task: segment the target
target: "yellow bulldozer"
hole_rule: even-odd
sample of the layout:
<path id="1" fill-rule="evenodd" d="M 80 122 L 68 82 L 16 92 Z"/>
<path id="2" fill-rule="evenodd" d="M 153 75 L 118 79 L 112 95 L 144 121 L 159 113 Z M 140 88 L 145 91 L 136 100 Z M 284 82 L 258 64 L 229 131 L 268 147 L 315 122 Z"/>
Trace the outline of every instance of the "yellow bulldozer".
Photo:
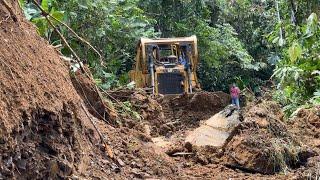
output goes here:
<path id="1" fill-rule="evenodd" d="M 198 64 L 198 58 L 197 39 L 195 35 L 190 37 L 174 38 L 163 38 L 155 39 L 141 38 L 137 47 L 137 53 L 135 59 L 134 69 L 129 72 L 130 79 L 135 82 L 137 88 L 142 88 L 150 92 L 155 95 L 161 94 L 166 95 L 175 94 L 192 93 L 200 88 L 196 73 L 196 69 Z"/>

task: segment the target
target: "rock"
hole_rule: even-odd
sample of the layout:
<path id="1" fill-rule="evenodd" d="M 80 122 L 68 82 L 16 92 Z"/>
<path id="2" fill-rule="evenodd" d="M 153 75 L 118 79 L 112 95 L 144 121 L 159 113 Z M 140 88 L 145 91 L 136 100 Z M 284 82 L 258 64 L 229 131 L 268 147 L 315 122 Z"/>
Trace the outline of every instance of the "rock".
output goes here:
<path id="1" fill-rule="evenodd" d="M 137 179 L 138 178 L 142 179 L 143 177 L 143 173 L 141 173 L 139 169 L 133 168 L 135 169 L 131 169 L 133 170 L 131 171 L 134 175 Z"/>
<path id="2" fill-rule="evenodd" d="M 221 161 L 227 166 L 232 168 L 265 174 L 273 174 L 279 172 L 288 170 L 290 168 L 296 168 L 306 163 L 308 158 L 315 156 L 314 152 L 310 151 L 305 147 L 300 144 L 303 144 L 288 131 L 286 124 L 283 123 L 280 116 L 274 116 L 273 112 L 277 112 L 279 107 L 275 106 L 273 102 L 262 102 L 259 104 L 255 104 L 243 111 L 243 122 L 231 133 L 232 135 L 224 145 L 223 148 L 224 152 Z"/>
<path id="3" fill-rule="evenodd" d="M 81 179 L 77 176 L 76 175 L 72 175 L 71 178 L 71 180 L 78 180 Z"/>
<path id="4" fill-rule="evenodd" d="M 137 135 L 138 139 L 140 139 L 142 141 L 147 142 L 151 142 L 152 140 L 151 136 L 148 135 L 144 133 L 138 133 L 138 137 Z"/>
<path id="5" fill-rule="evenodd" d="M 56 179 L 58 172 L 59 174 L 59 168 L 58 164 L 56 160 L 52 160 L 48 162 L 47 167 L 49 168 L 47 168 L 49 172 L 49 177 L 54 179 L 55 177 Z"/>
<path id="6" fill-rule="evenodd" d="M 64 161 L 59 161 L 58 163 L 60 171 L 61 169 L 60 173 L 62 176 L 62 177 L 66 176 L 70 176 L 73 172 L 73 169 L 72 164 L 68 163 L 70 162 Z"/>
<path id="7" fill-rule="evenodd" d="M 103 159 L 100 161 L 104 164 L 110 164 L 110 162 L 108 160 L 104 159 Z"/>
<path id="8" fill-rule="evenodd" d="M 261 128 L 267 128 L 270 123 L 264 118 L 263 119 L 259 119 L 256 121 L 257 125 Z"/>
<path id="9" fill-rule="evenodd" d="M 120 166 L 125 166 L 126 164 L 119 158 L 117 158 L 117 162 L 118 162 Z"/>
<path id="10" fill-rule="evenodd" d="M 27 160 L 23 159 L 19 159 L 21 160 L 18 160 L 16 164 L 19 169 L 26 170 Z"/>
<path id="11" fill-rule="evenodd" d="M 138 101 L 143 102 L 148 99 L 147 96 L 141 95 L 143 94 L 136 93 L 133 95 L 134 99 L 136 99 Z"/>
<path id="12" fill-rule="evenodd" d="M 145 124 L 144 127 L 144 133 L 148 135 L 149 137 L 151 134 L 151 129 L 149 125 Z"/>
<path id="13" fill-rule="evenodd" d="M 189 151 L 187 152 L 192 152 L 193 148 L 191 143 L 190 142 L 186 142 L 184 147 Z"/>

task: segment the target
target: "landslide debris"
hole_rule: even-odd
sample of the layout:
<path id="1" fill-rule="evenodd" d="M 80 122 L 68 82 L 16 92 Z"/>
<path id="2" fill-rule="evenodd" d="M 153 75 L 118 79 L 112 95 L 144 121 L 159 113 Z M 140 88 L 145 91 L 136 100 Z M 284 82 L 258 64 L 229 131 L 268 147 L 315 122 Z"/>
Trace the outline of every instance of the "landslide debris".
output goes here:
<path id="1" fill-rule="evenodd" d="M 131 101 L 136 110 L 144 114 L 142 120 L 135 122 L 133 127 L 148 135 L 152 135 L 153 139 L 148 136 L 148 142 L 154 143 L 160 152 L 167 154 L 178 163 L 178 166 L 183 166 L 183 172 L 188 174 L 188 177 L 220 178 L 235 177 L 241 177 L 245 179 L 249 177 L 254 177 L 280 179 L 286 179 L 289 177 L 293 177 L 295 173 L 300 174 L 296 177 L 306 178 L 306 168 L 308 168 L 315 174 L 315 168 L 319 159 L 318 153 L 310 143 L 308 144 L 296 137 L 296 134 L 292 132 L 290 123 L 284 121 L 284 116 L 280 106 L 274 102 L 270 101 L 255 101 L 240 111 L 233 106 L 229 106 L 224 109 L 219 106 L 210 106 L 215 108 L 214 113 L 219 109 L 223 110 L 214 115 L 202 108 L 193 108 L 194 104 L 190 103 L 194 95 L 169 96 L 153 98 L 142 91 L 131 92 L 128 96 L 126 100 Z M 171 123 L 175 124 L 166 131 L 161 131 L 163 126 Z M 317 122 L 314 115 L 309 115 L 311 123 L 316 126 Z M 317 140 L 317 133 L 312 133 L 312 142 Z M 216 176 L 213 174 L 228 172 L 227 176 Z M 285 172 L 287 175 L 279 175 L 278 172 Z M 138 124 L 147 125 L 148 128 L 144 128 Z M 216 167 L 216 170 L 209 170 L 209 167 Z M 303 124 L 302 127 L 297 127 L 298 131 L 305 127 Z M 192 176 L 192 169 L 196 175 L 198 176 Z M 208 102 L 208 98 L 204 98 L 203 101 Z M 187 117 L 185 119 L 177 117 Z M 195 103 L 200 106 L 203 104 Z M 123 98 L 124 92 L 121 93 Z M 303 117 L 306 115 L 299 115 Z"/>
<path id="2" fill-rule="evenodd" d="M 131 128 L 135 127 L 140 130 L 149 134 L 153 137 L 164 136 L 168 137 L 180 131 L 184 131 L 198 127 L 201 120 L 204 120 L 209 118 L 229 104 L 230 98 L 228 94 L 221 92 L 198 92 L 193 94 L 173 95 L 154 97 L 139 89 L 135 91 L 122 89 L 116 92 L 108 92 L 111 96 L 121 102 L 129 102 L 133 106 L 133 110 L 137 112 L 141 115 L 142 121 L 133 121 L 131 117 L 126 117 L 125 125 Z"/>
<path id="3" fill-rule="evenodd" d="M 243 122 L 238 125 L 231 134 L 223 148 L 224 153 L 222 157 L 223 162 L 229 167 L 241 169 L 250 172 L 256 172 L 264 174 L 273 174 L 281 171 L 283 172 L 289 169 L 294 169 L 306 164 L 307 159 L 318 154 L 310 149 L 303 142 L 296 139 L 294 135 L 288 130 L 288 126 L 283 121 L 283 114 L 281 111 L 279 106 L 275 103 L 270 101 L 250 105 L 243 110 Z"/>
<path id="4" fill-rule="evenodd" d="M 59 57 L 57 53 L 48 43 L 37 35 L 35 28 L 25 21 L 21 12 L 17 1 L 7 1 L 15 14 L 17 21 L 13 20 L 7 8 L 1 5 L 0 10 L 0 113 L 0 179 L 37 179 L 66 177 L 81 172 L 85 170 L 87 147 L 86 127 L 91 129 L 88 119 L 81 108 L 82 101 L 72 85 L 69 75 L 68 68 Z"/>
<path id="5" fill-rule="evenodd" d="M 6 7 L 0 6 L 0 125 L 0 179 L 139 179 L 158 178 L 175 179 L 179 178 L 218 179 L 234 178 L 245 179 L 267 179 L 310 178 L 319 177 L 319 108 L 299 111 L 294 119 L 285 123 L 279 106 L 271 102 L 267 102 L 250 105 L 241 112 L 240 124 L 233 129 L 226 128 L 231 134 L 222 148 L 206 147 L 202 148 L 185 146 L 184 142 L 187 132 L 199 127 L 202 121 L 211 117 L 229 103 L 229 95 L 220 92 L 212 93 L 204 92 L 176 97 L 164 97 L 156 98 L 149 96 L 142 91 L 121 91 L 110 94 L 121 102 L 130 102 L 135 111 L 140 113 L 141 119 L 132 118 L 127 112 L 113 117 L 105 102 L 96 94 L 92 88 L 93 83 L 78 76 L 78 87 L 70 77 L 68 66 L 61 61 L 57 52 L 44 40 L 37 35 L 35 29 L 23 19 L 17 1 L 10 1 L 10 5 L 16 14 L 13 20 Z M 114 154 L 114 159 L 108 157 L 90 120 L 95 122 Z M 165 152 L 153 142 L 152 136 L 165 143 L 170 143 Z M 273 174 L 285 170 L 289 171 L 287 175 Z M 83 103 L 93 115 L 86 115 Z M 105 122 L 100 116 L 111 122 Z M 227 112 L 225 118 L 230 117 Z M 171 157 L 166 154 L 177 155 Z M 80 89 L 85 86 L 84 92 Z"/>
<path id="6" fill-rule="evenodd" d="M 95 95 L 90 96 L 86 93 L 93 92 L 90 85 L 93 82 L 87 82 L 78 76 L 79 86 L 88 86 L 84 91 L 87 95 L 86 99 L 77 85 L 73 85 L 69 72 L 69 68 L 59 56 L 58 52 L 37 34 L 35 27 L 25 20 L 16 0 L 12 1 L 7 1 L 15 14 L 17 21 L 13 20 L 7 8 L 0 5 L 0 120 L 0 179 L 92 179 L 96 178 L 103 179 L 117 178 L 115 179 L 150 177 L 168 177 L 177 175 L 177 171 L 172 162 L 166 154 L 158 153 L 156 149 L 149 145 L 145 140 L 141 140 L 143 136 L 139 131 L 135 131 L 128 128 L 115 128 L 98 118 L 110 112 L 109 110 L 103 109 L 105 104 Z M 116 157 L 112 160 L 104 150 L 99 137 L 90 120 L 96 123 Z M 86 112 L 92 112 L 96 117 Z M 107 119 L 111 116 L 103 116 Z M 87 103 L 91 103 L 92 107 Z"/>
<path id="7" fill-rule="evenodd" d="M 221 92 L 207 92 L 203 91 L 192 94 L 186 94 L 178 96 L 167 96 L 157 99 L 161 105 L 164 113 L 165 121 L 161 124 L 157 124 L 155 129 L 158 135 L 169 136 L 173 134 L 178 131 L 184 131 L 188 129 L 192 129 L 199 126 L 200 121 L 205 120 L 209 118 L 229 104 L 230 98 L 228 94 Z"/>

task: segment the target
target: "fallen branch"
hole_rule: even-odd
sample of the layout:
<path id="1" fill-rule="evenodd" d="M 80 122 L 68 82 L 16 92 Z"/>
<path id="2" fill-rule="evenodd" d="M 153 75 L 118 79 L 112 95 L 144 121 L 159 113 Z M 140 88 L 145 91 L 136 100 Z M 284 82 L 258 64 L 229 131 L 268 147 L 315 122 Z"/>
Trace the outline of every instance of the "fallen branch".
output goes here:
<path id="1" fill-rule="evenodd" d="M 59 36 L 63 42 L 68 48 L 75 57 L 78 64 L 79 64 L 81 71 L 85 73 L 86 72 L 83 67 L 81 60 L 79 57 L 71 47 L 67 41 L 57 28 L 56 28 L 48 17 L 45 17 L 48 22 L 53 29 L 54 27 L 54 30 Z"/>
<path id="2" fill-rule="evenodd" d="M 0 3 L 4 5 L 5 8 L 9 11 L 10 15 L 15 22 L 19 21 L 18 20 L 15 14 L 12 9 L 6 1 L 7 0 L 0 0 Z"/>
<path id="3" fill-rule="evenodd" d="M 85 73 L 86 72 L 83 67 L 81 61 L 79 57 L 71 47 L 65 38 L 60 32 L 54 25 L 50 19 L 49 19 L 47 15 L 48 15 L 42 8 L 35 0 L 33 0 L 34 4 L 42 11 L 43 15 L 48 22 L 50 26 L 51 26 L 61 39 L 63 42 L 68 48 L 75 57 L 77 62 L 80 66 L 81 71 Z"/>
<path id="4" fill-rule="evenodd" d="M 178 152 L 171 155 L 172 156 L 179 156 L 190 155 L 194 155 L 194 153 L 184 152 Z"/>
<path id="5" fill-rule="evenodd" d="M 96 54 L 98 54 L 100 63 L 103 67 L 104 62 L 103 64 L 103 57 L 97 49 L 93 47 L 90 43 L 81 37 L 71 28 L 65 23 L 59 20 L 51 15 L 47 12 L 34 0 L 33 1 L 37 7 L 41 10 L 42 14 L 42 15 L 46 17 L 46 19 L 48 19 L 47 17 L 49 17 L 66 27 L 73 35 L 81 41 L 88 45 L 93 51 L 95 51 Z"/>
<path id="6" fill-rule="evenodd" d="M 82 108 L 86 115 L 89 119 L 97 132 L 100 138 L 101 142 L 104 146 L 104 150 L 107 152 L 108 156 L 112 159 L 114 159 L 114 155 L 112 150 L 109 146 L 105 141 L 105 138 L 99 130 L 97 126 L 96 125 L 96 124 L 90 115 L 87 111 L 86 108 L 85 108 L 83 103 L 81 103 Z"/>
<path id="7" fill-rule="evenodd" d="M 65 38 L 60 32 L 54 25 L 50 19 L 49 20 L 48 16 L 53 17 L 51 16 L 34 0 L 33 1 L 33 3 L 41 10 L 42 14 L 48 22 L 49 24 L 59 36 L 63 42 L 68 48 L 75 57 L 77 62 L 79 65 L 82 72 L 91 80 L 93 80 L 92 75 L 91 77 L 89 73 L 87 73 L 83 67 L 81 59 L 79 57 L 71 47 Z M 103 100 L 102 96 L 101 94 L 98 89 L 98 88 L 95 84 L 94 86 L 95 90 L 98 94 L 102 102 Z M 96 111 L 96 110 L 90 103 L 87 97 L 85 95 L 86 100 L 92 108 Z M 107 122 L 108 121 L 104 118 L 106 117 L 101 117 L 103 120 Z M 98 114 L 101 116 L 98 112 L 97 114 Z M 111 111 L 110 109 L 107 110 Z M 99 55 L 101 56 L 100 53 Z M 76 80 L 78 81 L 77 78 Z M 90 44 L 89 42 L 88 44 Z M 83 92 L 83 89 L 82 90 Z"/>
<path id="8" fill-rule="evenodd" d="M 69 49 L 76 58 L 76 60 L 79 65 L 82 72 L 91 80 L 92 80 L 92 78 L 85 70 L 82 65 L 80 58 L 78 56 L 71 47 L 68 43 L 64 37 L 56 28 L 51 21 L 46 15 L 45 17 L 48 22 L 54 29 L 60 37 L 64 43 Z M 81 86 L 81 88 L 88 104 L 92 107 L 94 111 L 96 111 L 105 122 L 108 122 L 105 118 L 104 116 L 103 118 L 91 104 L 86 96 Z M 103 99 L 100 92 L 99 91 L 97 86 L 95 84 L 94 86 L 95 90 L 98 94 L 98 95 L 102 102 L 103 100 Z M 107 107 L 110 112 L 112 110 L 108 107 Z M 79 84 L 80 84 L 77 79 L 78 78 L 75 78 Z"/>
<path id="9" fill-rule="evenodd" d="M 106 118 L 101 115 L 93 106 L 90 102 L 88 98 L 85 93 L 85 91 L 82 87 L 76 75 L 74 77 L 75 81 L 76 80 L 79 85 L 83 95 L 85 99 L 85 100 L 89 105 L 95 112 L 96 113 L 101 117 L 99 118 L 103 118 L 101 119 L 105 121 L 105 122 L 110 124 L 106 119 Z M 95 90 L 98 94 L 98 95 L 101 100 L 102 101 L 103 101 L 102 97 L 99 91 L 98 90 L 96 85 L 93 86 L 95 86 Z M 110 112 L 113 110 L 111 109 L 107 106 L 106 107 Z M 109 112 L 108 115 L 110 116 Z M 88 78 L 90 78 L 89 76 Z"/>
<path id="10" fill-rule="evenodd" d="M 71 28 L 66 24 L 65 23 L 61 21 L 49 14 L 47 15 L 56 21 L 63 25 L 77 38 L 81 41 L 88 45 L 93 51 L 95 51 L 96 54 L 98 54 L 100 63 L 102 65 L 104 64 L 103 59 L 103 57 L 97 49 L 93 47 L 90 43 L 81 37 Z"/>

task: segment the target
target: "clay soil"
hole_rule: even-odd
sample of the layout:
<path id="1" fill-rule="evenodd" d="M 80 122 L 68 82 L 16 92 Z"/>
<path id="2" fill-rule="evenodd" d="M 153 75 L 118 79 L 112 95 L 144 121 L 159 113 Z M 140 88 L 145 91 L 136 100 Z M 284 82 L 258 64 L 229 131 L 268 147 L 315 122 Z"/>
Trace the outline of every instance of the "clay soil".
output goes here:
<path id="1" fill-rule="evenodd" d="M 229 178 L 242 179 L 294 179 L 319 178 L 319 156 L 320 150 L 319 133 L 319 108 L 300 110 L 295 118 L 288 120 L 284 119 L 279 106 L 271 102 L 257 102 L 248 106 L 241 114 L 241 121 L 222 148 L 188 146 L 183 142 L 186 134 L 200 125 L 202 121 L 207 119 L 224 108 L 230 102 L 227 94 L 220 92 L 211 93 L 205 92 L 174 97 L 152 97 L 140 90 L 121 90 L 113 92 L 98 92 L 90 76 L 82 74 L 69 74 L 69 63 L 63 61 L 56 50 L 37 34 L 35 27 L 25 20 L 16 0 L 8 1 L 9 9 L 1 4 L 0 9 L 0 147 L 0 179 L 225 179 Z M 271 155 L 279 155 L 278 161 L 266 162 Z M 274 142 L 291 146 L 279 146 L 279 151 L 274 151 Z M 129 102 L 132 106 L 130 110 L 123 110 L 123 104 Z M 158 138 L 163 140 L 161 146 L 154 141 Z M 141 118 L 133 117 L 133 111 L 139 113 Z M 110 106 L 111 100 L 115 107 Z"/>

